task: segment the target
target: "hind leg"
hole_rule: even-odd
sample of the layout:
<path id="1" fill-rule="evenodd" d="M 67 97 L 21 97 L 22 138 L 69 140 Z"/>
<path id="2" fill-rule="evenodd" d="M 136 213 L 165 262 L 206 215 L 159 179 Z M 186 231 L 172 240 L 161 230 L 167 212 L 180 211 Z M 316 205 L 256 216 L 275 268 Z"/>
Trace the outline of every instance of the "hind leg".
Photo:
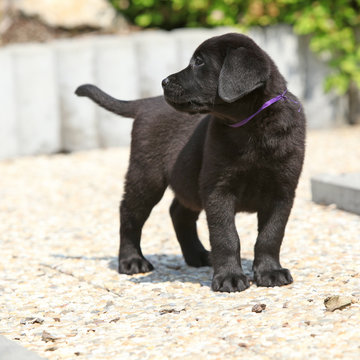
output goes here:
<path id="1" fill-rule="evenodd" d="M 129 274 L 144 273 L 153 270 L 153 266 L 143 255 L 141 250 L 140 243 L 142 228 L 152 209 L 161 199 L 166 188 L 166 184 L 158 174 L 160 172 L 150 171 L 146 171 L 146 167 L 141 167 L 138 163 L 134 167 L 130 162 L 130 167 L 126 179 L 125 192 L 120 207 L 120 239 L 119 262 L 119 273 Z"/>
<path id="2" fill-rule="evenodd" d="M 211 266 L 209 258 L 209 252 L 203 246 L 198 237 L 196 226 L 196 222 L 200 213 L 186 208 L 175 198 L 170 208 L 170 213 L 176 234 L 185 260 L 188 265 L 196 267 L 207 266 Z"/>

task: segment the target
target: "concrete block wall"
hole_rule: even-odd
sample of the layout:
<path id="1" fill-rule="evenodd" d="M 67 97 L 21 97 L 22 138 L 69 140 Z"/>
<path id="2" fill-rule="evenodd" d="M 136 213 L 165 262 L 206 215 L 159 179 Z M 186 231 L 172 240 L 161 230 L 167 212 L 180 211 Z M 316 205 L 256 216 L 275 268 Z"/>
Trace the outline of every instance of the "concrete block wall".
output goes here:
<path id="1" fill-rule="evenodd" d="M 87 99 L 75 97 L 74 91 L 78 85 L 85 83 L 94 83 L 115 97 L 126 100 L 162 94 L 161 80 L 171 73 L 178 71 L 187 65 L 195 48 L 207 38 L 234 30 L 227 28 L 210 29 L 183 29 L 170 32 L 151 30 L 124 36 L 103 36 L 62 40 L 44 44 L 11 45 L 0 49 L 0 158 L 10 158 L 21 155 L 48 154 L 64 151 L 73 151 L 92 148 L 129 145 L 132 119 L 121 118 L 98 107 Z M 267 28 L 253 28 L 249 34 L 275 61 L 288 82 L 288 88 L 302 99 L 310 128 L 333 126 L 345 121 L 345 100 L 332 94 L 324 95 L 322 88 L 323 80 L 329 69 L 308 50 L 308 39 L 295 36 L 288 26 L 276 26 Z"/>
<path id="2" fill-rule="evenodd" d="M 50 48 L 55 55 L 56 61 L 56 83 L 53 85 L 59 89 L 59 107 L 52 110 L 60 113 L 61 120 L 61 147 L 63 150 L 70 151 L 99 147 L 96 112 L 96 108 L 88 102 L 76 101 L 74 94 L 74 90 L 79 84 L 88 82 L 92 83 L 96 82 L 94 70 L 94 42 L 86 39 L 81 41 L 70 41 L 66 40 L 53 43 Z"/>
<path id="3" fill-rule="evenodd" d="M 18 154 L 18 139 L 15 109 L 15 96 L 13 74 L 13 64 L 11 54 L 8 49 L 0 50 L 0 158 L 12 157 Z"/>

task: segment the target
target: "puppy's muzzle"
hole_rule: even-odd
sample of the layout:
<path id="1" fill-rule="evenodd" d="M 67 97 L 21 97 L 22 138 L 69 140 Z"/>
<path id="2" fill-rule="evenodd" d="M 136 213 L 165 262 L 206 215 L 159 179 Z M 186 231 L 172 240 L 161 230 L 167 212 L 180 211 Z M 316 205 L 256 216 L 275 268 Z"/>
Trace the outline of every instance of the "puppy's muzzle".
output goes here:
<path id="1" fill-rule="evenodd" d="M 166 78 L 162 81 L 162 85 L 164 93 L 166 99 L 176 103 L 183 103 L 184 101 L 183 97 L 184 95 L 184 90 L 182 86 L 176 82 L 176 80 L 170 76 Z"/>

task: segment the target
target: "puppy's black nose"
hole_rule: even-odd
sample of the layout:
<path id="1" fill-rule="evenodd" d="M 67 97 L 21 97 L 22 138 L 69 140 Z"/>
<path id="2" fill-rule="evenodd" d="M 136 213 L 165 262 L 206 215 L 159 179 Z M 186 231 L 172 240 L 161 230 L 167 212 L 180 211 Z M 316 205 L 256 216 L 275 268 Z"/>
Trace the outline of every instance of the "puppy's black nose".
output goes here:
<path id="1" fill-rule="evenodd" d="M 170 82 L 169 78 L 168 77 L 166 78 L 162 81 L 162 87 L 165 88 Z"/>

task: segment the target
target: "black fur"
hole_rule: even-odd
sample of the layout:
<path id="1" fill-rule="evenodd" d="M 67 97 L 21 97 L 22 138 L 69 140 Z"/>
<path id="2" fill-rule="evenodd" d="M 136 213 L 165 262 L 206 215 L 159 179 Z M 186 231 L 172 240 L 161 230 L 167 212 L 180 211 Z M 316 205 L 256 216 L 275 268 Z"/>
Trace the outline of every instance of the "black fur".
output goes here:
<path id="1" fill-rule="evenodd" d="M 285 228 L 292 206 L 304 158 L 305 120 L 303 112 L 298 112 L 298 105 L 289 100 L 281 100 L 262 111 L 242 128 L 232 128 L 228 126 L 246 118 L 254 113 L 267 101 L 282 93 L 286 88 L 286 82 L 269 56 L 248 37 L 238 34 L 227 34 L 209 39 L 197 48 L 187 68 L 163 80 L 164 96 L 127 102 L 115 100 L 92 85 L 83 85 L 75 92 L 81 96 L 87 96 L 103 107 L 118 114 L 135 118 L 132 134 L 130 163 L 126 179 L 125 191 L 120 210 L 120 236 L 119 273 L 131 274 L 150 271 L 154 268 L 143 256 L 140 246 L 141 230 L 152 209 L 162 197 L 166 188 L 169 184 L 175 194 L 170 213 L 185 261 L 192 266 L 206 266 L 212 264 L 214 268 L 212 290 L 225 292 L 242 291 L 250 285 L 242 269 L 240 257 L 240 243 L 234 222 L 235 212 L 258 212 L 258 235 L 255 246 L 254 279 L 258 286 L 277 286 L 289 284 L 293 281 L 289 271 L 280 265 L 279 254 Z M 204 249 L 197 235 L 196 224 L 199 212 L 205 209 L 210 234 L 211 254 Z M 299 101 L 289 91 L 287 95 L 291 100 Z"/>

